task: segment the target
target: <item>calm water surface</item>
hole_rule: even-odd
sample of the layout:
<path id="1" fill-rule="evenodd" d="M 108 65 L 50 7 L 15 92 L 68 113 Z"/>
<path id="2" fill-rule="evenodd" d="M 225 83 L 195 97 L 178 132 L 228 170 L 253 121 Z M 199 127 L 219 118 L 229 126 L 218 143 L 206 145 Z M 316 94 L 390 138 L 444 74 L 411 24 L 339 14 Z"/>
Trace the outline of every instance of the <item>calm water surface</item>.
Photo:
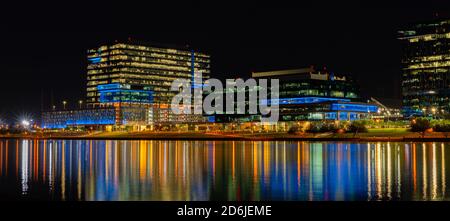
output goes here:
<path id="1" fill-rule="evenodd" d="M 0 199 L 12 200 L 31 199 L 58 200 L 253 200 L 349 201 L 362 200 L 450 200 L 449 186 L 450 174 L 450 143 L 391 143 L 387 142 L 371 143 L 265 141 L 123 141 L 97 140 L 0 140 Z"/>

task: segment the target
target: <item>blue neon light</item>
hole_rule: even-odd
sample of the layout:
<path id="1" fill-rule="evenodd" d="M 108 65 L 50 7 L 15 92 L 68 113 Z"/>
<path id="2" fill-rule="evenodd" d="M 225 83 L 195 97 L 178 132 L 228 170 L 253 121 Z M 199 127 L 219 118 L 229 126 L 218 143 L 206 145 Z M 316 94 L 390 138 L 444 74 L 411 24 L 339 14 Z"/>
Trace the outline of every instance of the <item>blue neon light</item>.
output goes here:
<path id="1" fill-rule="evenodd" d="M 92 63 L 95 63 L 93 64 L 101 62 L 101 58 L 99 57 L 95 57 L 87 59 Z"/>
<path id="2" fill-rule="evenodd" d="M 278 99 L 278 103 L 279 105 L 288 104 L 308 104 L 326 102 L 333 101 L 350 102 L 350 99 L 335 98 L 319 97 L 298 97 L 296 98 L 282 98 Z M 277 101 L 274 99 L 268 99 L 269 103 Z M 267 100 L 261 100 L 262 105 L 263 104 L 267 104 Z"/>
<path id="3" fill-rule="evenodd" d="M 114 83 L 110 84 L 106 84 L 98 85 L 97 88 L 99 91 L 102 90 L 117 89 L 121 88 L 121 87 L 120 83 Z"/>
<path id="4" fill-rule="evenodd" d="M 212 116 L 208 116 L 207 119 L 208 122 L 213 123 L 215 122 L 215 116 L 214 115 Z"/>
<path id="5" fill-rule="evenodd" d="M 108 125 L 115 124 L 115 120 L 114 118 L 106 119 L 94 119 L 84 118 L 86 119 L 68 120 L 67 120 L 66 124 L 69 125 Z"/>
<path id="6" fill-rule="evenodd" d="M 346 111 L 365 112 L 376 112 L 378 111 L 378 107 L 376 105 L 362 104 L 346 104 L 338 103 L 334 103 L 332 104 L 331 105 L 331 110 L 334 111 Z"/>
<path id="7" fill-rule="evenodd" d="M 55 112 L 48 116 L 43 119 L 42 127 L 45 128 L 60 129 L 65 128 L 69 126 L 96 125 L 114 125 L 116 120 L 116 114 L 114 109 L 98 109 L 94 110 L 85 110 L 75 111 Z"/>

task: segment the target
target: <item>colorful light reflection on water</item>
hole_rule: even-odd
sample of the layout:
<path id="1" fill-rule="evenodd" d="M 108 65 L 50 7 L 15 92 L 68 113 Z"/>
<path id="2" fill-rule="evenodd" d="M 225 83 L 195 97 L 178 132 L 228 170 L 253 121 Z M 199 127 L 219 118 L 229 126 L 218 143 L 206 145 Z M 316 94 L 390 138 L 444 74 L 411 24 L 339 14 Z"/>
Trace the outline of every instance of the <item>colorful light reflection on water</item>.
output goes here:
<path id="1" fill-rule="evenodd" d="M 450 176 L 448 166 L 450 154 L 449 143 L 387 143 L 305 142 L 275 141 L 128 141 L 96 140 L 0 140 L 0 199 L 93 200 L 293 200 L 312 201 L 383 200 L 449 200 L 448 180 Z"/>

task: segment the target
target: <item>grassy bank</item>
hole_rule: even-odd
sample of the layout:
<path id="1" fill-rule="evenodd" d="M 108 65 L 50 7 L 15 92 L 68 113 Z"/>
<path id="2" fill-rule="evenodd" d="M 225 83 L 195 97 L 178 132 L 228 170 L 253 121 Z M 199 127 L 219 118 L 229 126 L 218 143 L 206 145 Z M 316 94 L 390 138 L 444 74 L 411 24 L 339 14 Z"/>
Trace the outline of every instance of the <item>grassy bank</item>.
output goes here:
<path id="1" fill-rule="evenodd" d="M 136 140 L 140 140 L 144 139 L 149 140 L 297 140 L 336 141 L 340 140 L 345 141 L 450 141 L 450 139 L 445 136 L 446 134 L 434 132 L 430 133 L 426 133 L 424 137 L 419 133 L 411 132 L 404 128 L 381 128 L 379 129 L 370 129 L 365 133 L 303 133 L 289 134 L 285 132 L 261 133 L 239 132 L 98 132 L 94 133 L 80 132 L 62 132 L 38 134 L 30 134 L 6 135 L 0 136 L 2 139 L 10 138 L 49 139 L 113 139 Z"/>

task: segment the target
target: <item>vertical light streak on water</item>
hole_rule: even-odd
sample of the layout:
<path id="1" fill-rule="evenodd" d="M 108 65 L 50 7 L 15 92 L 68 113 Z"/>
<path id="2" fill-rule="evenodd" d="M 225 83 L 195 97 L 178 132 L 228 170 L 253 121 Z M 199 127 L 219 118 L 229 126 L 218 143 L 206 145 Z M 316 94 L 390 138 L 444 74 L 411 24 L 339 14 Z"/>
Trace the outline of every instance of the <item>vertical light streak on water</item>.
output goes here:
<path id="1" fill-rule="evenodd" d="M 275 144 L 275 157 L 274 155 L 275 161 L 275 177 L 278 177 L 279 175 L 278 167 L 279 165 L 279 158 L 278 160 L 279 154 L 278 155 L 279 148 L 277 148 L 277 142 L 279 141 L 276 141 Z"/>
<path id="2" fill-rule="evenodd" d="M 301 145 L 299 141 L 297 144 L 297 149 L 296 147 L 297 151 L 297 188 L 300 188 L 301 184 L 301 168 L 300 151 Z"/>
<path id="3" fill-rule="evenodd" d="M 213 179 L 213 184 L 217 183 L 216 182 L 216 156 L 215 158 L 216 154 L 215 153 L 216 149 L 215 142 L 213 142 L 212 157 L 212 165 L 213 171 L 212 169 Z"/>
<path id="4" fill-rule="evenodd" d="M 165 184 L 167 180 L 167 168 L 168 160 L 167 162 L 168 152 L 167 154 L 168 150 L 168 143 L 166 142 L 164 142 L 164 146 L 163 159 L 163 175 L 162 177 Z"/>
<path id="5" fill-rule="evenodd" d="M 437 170 L 436 153 L 436 145 L 434 142 L 432 145 L 432 179 L 431 188 L 432 188 L 431 192 L 431 197 L 433 200 L 437 199 Z"/>
<path id="6" fill-rule="evenodd" d="M 119 170 L 119 162 L 120 164 L 119 157 L 119 152 L 118 143 L 119 142 L 115 141 L 112 146 L 113 146 L 114 164 L 114 182 L 114 186 L 116 190 L 117 191 L 118 191 L 119 183 L 119 175 L 120 177 Z M 118 197 L 119 197 L 119 195 L 115 196 Z"/>
<path id="7" fill-rule="evenodd" d="M 70 180 L 73 176 L 72 175 L 72 163 L 73 159 L 72 152 L 72 147 L 71 143 L 72 141 L 67 142 L 69 143 L 68 148 L 69 156 L 67 160 L 68 162 L 69 167 L 68 174 L 68 181 L 69 179 L 68 183 L 69 189 L 70 187 L 70 185 L 72 181 Z M 70 189 L 68 190 L 70 191 Z M 65 155 L 64 156 L 65 158 Z"/>
<path id="8" fill-rule="evenodd" d="M 53 189 L 54 182 L 53 175 L 53 165 L 54 159 L 53 148 L 53 142 L 49 142 L 49 155 L 48 160 L 49 158 L 48 166 L 49 164 L 48 171 L 48 175 L 49 189 L 52 193 Z"/>
<path id="9" fill-rule="evenodd" d="M 150 141 L 149 144 L 149 172 L 150 180 L 153 180 L 154 178 L 154 172 L 153 174 L 154 168 L 154 158 L 153 160 L 154 156 L 154 141 Z M 123 161 L 122 158 L 121 161 Z"/>
<path id="10" fill-rule="evenodd" d="M 66 173 L 66 169 L 65 154 L 66 156 L 65 149 L 65 143 L 64 141 L 60 143 L 62 143 L 61 160 L 61 165 L 62 163 L 61 170 L 61 190 L 62 188 L 61 195 L 61 199 L 64 200 L 65 200 L 65 191 L 66 185 L 65 181 L 66 177 L 65 178 Z"/>
<path id="11" fill-rule="evenodd" d="M 38 142 L 42 142 L 43 154 L 43 158 L 42 163 L 43 163 L 41 171 L 42 171 L 42 176 L 44 184 L 46 182 L 47 174 L 47 169 L 46 171 L 47 165 L 47 143 L 45 142 L 40 141 Z"/>
<path id="12" fill-rule="evenodd" d="M 253 174 L 252 175 L 253 183 L 255 184 L 257 181 L 257 171 L 258 173 L 257 166 L 257 152 L 258 148 L 257 146 L 257 142 L 252 142 L 252 169 Z M 256 189 L 255 187 L 254 189 Z"/>
<path id="13" fill-rule="evenodd" d="M 0 177 L 4 176 L 3 175 L 3 164 L 4 166 L 3 161 L 3 140 L 0 140 Z M 8 148 L 7 145 L 6 148 Z M 7 159 L 7 156 L 6 157 Z"/>
<path id="14" fill-rule="evenodd" d="M 422 185 L 423 190 L 422 192 L 423 196 L 423 200 L 426 200 L 427 198 L 427 192 L 428 184 L 427 186 L 428 181 L 427 174 L 427 166 L 426 151 L 426 147 L 424 142 L 422 145 L 422 156 L 423 180 L 423 187 Z"/>
<path id="15" fill-rule="evenodd" d="M 77 145 L 76 147 L 77 153 L 77 159 L 76 161 L 78 165 L 77 172 L 77 196 L 79 200 L 81 199 L 82 189 L 82 184 L 83 182 L 81 170 L 82 161 L 81 150 L 81 145 Z"/>
<path id="16" fill-rule="evenodd" d="M 442 191 L 442 195 L 445 199 L 446 195 L 446 182 L 445 163 L 445 147 L 443 142 L 441 145 L 441 178 L 442 183 L 441 185 Z"/>
<path id="17" fill-rule="evenodd" d="M 310 200 L 314 200 L 317 197 L 315 193 L 322 193 L 323 191 L 323 171 L 322 152 L 323 154 L 322 147 L 322 143 L 319 143 L 311 145 L 312 149 L 312 155 L 311 159 L 312 163 L 311 170 L 311 177 L 314 177 L 311 180 L 310 196 Z"/>
<path id="18" fill-rule="evenodd" d="M 378 143 L 376 145 L 376 160 L 375 164 L 376 168 L 376 184 L 377 186 L 376 191 L 376 195 L 378 200 L 382 198 L 382 168 L 381 149 L 381 145 L 382 144 Z"/>
<path id="19" fill-rule="evenodd" d="M 235 179 L 236 167 L 236 162 L 234 161 L 236 161 L 235 157 L 236 159 L 235 153 L 236 155 L 235 151 L 236 145 L 234 140 L 232 143 L 232 179 L 234 183 Z"/>
<path id="20" fill-rule="evenodd" d="M 286 199 L 288 196 L 288 191 L 286 190 L 289 190 L 288 185 L 287 187 L 288 183 L 287 169 L 286 148 L 286 141 L 284 141 L 283 144 L 283 185 L 284 183 L 283 187 L 284 191 L 283 190 L 284 196 Z"/>
<path id="21" fill-rule="evenodd" d="M 187 176 L 187 168 L 186 170 L 187 164 L 186 166 L 187 156 L 188 154 L 187 153 L 188 143 L 185 143 L 183 146 L 183 174 L 184 179 L 183 180 L 183 185 L 186 185 L 188 177 Z"/>
<path id="22" fill-rule="evenodd" d="M 22 194 L 27 194 L 28 190 L 29 170 L 29 166 L 28 162 L 29 158 L 29 145 L 28 140 L 24 140 L 22 141 L 21 150 L 21 181 L 22 187 L 21 185 Z"/>
<path id="23" fill-rule="evenodd" d="M 9 162 L 8 164 L 9 158 L 8 160 L 9 153 L 8 155 L 9 145 L 8 146 L 9 142 L 8 139 L 5 143 L 6 150 L 5 151 L 5 176 L 8 176 L 8 168 Z"/>
<path id="24" fill-rule="evenodd" d="M 397 188 L 396 193 L 397 191 L 397 197 L 400 198 L 401 190 L 402 181 L 401 179 L 402 175 L 401 168 L 401 161 L 400 152 L 401 154 L 399 147 L 397 147 L 397 154 L 396 152 L 397 160 L 397 169 L 396 180 Z M 407 158 L 411 157 L 408 154 Z"/>
<path id="25" fill-rule="evenodd" d="M 367 148 L 366 146 L 367 152 L 367 157 L 366 161 L 367 167 L 367 196 L 368 200 L 371 200 L 372 198 L 372 180 L 371 165 L 372 163 L 371 148 L 372 150 L 371 145 L 370 143 L 367 143 Z"/>
<path id="26" fill-rule="evenodd" d="M 412 144 L 413 158 L 412 156 L 413 160 L 413 191 L 411 192 L 416 192 L 417 190 L 417 165 L 416 148 L 416 144 L 414 143 Z"/>
<path id="27" fill-rule="evenodd" d="M 392 164 L 391 151 L 391 147 L 390 143 L 387 143 L 387 181 L 386 190 L 387 198 L 390 199 L 392 198 L 392 194 L 391 196 L 392 190 L 392 182 L 391 178 L 392 174 Z"/>

